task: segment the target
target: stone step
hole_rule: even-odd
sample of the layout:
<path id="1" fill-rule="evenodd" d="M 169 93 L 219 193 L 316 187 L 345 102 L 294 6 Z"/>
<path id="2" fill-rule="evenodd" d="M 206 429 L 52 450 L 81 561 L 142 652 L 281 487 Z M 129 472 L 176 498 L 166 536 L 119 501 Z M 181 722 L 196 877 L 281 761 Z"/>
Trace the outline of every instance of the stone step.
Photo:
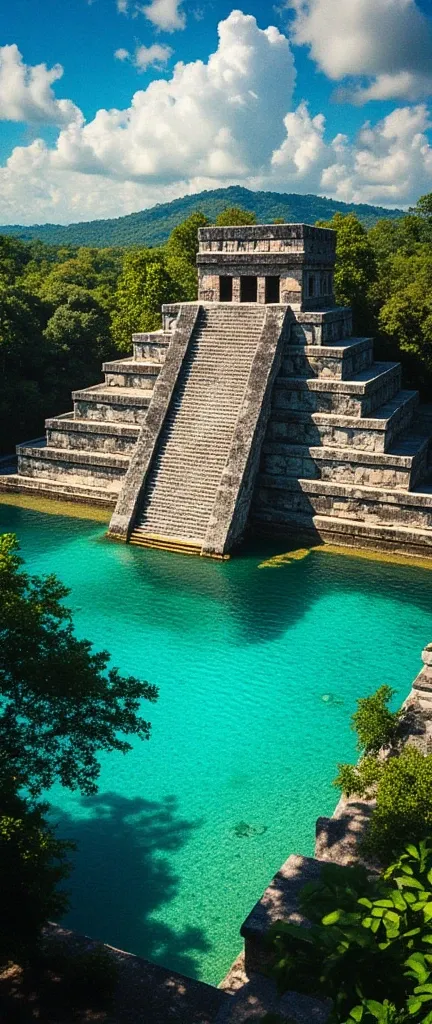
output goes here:
<path id="1" fill-rule="evenodd" d="M 280 993 L 274 981 L 257 972 L 246 972 L 245 957 L 242 952 L 232 965 L 228 974 L 217 987 L 227 996 L 215 1019 L 215 1024 L 257 1024 L 271 1019 L 283 1023 L 288 1021 L 292 1024 L 326 1024 L 329 1018 L 331 1007 L 330 1001 L 325 1002 L 306 995 L 293 992 Z"/>
<path id="2" fill-rule="evenodd" d="M 332 447 L 352 447 L 367 451 L 384 452 L 391 446 L 402 432 L 410 428 L 418 405 L 418 393 L 411 391 L 401 391 L 392 400 L 375 411 L 372 417 L 341 416 L 334 413 L 317 413 L 283 410 L 273 410 L 272 417 L 268 427 L 267 436 L 268 440 L 284 440 L 289 442 Z"/>
<path id="3" fill-rule="evenodd" d="M 59 448 L 41 447 L 21 447 L 17 448 L 18 458 L 18 472 L 24 476 L 33 476 L 52 477 L 59 480 L 66 474 L 69 480 L 97 481 L 104 480 L 108 489 L 118 492 L 123 478 L 129 465 L 129 456 L 117 454 L 113 455 L 105 452 L 93 452 Z"/>
<path id="4" fill-rule="evenodd" d="M 273 408 L 277 411 L 281 410 L 332 413 L 357 417 L 368 417 L 380 406 L 394 398 L 400 389 L 401 379 L 401 369 L 398 363 L 375 363 L 370 369 L 362 371 L 352 380 L 324 380 L 313 378 L 308 379 L 301 377 L 295 378 L 277 377 L 273 395 Z"/>
<path id="5" fill-rule="evenodd" d="M 377 526 L 369 523 L 359 523 L 355 520 L 318 515 L 313 520 L 314 528 L 326 541 L 344 546 L 365 546 L 378 551 L 388 550 L 395 554 L 405 554 L 432 557 L 432 529 L 425 529 L 421 527 L 390 524 Z"/>
<path id="6" fill-rule="evenodd" d="M 182 366 L 174 394 L 153 459 L 142 505 L 135 524 L 142 534 L 173 539 L 177 545 L 181 539 L 202 545 L 230 448 L 234 431 L 265 317 L 264 309 L 241 318 L 241 328 L 238 310 L 222 314 L 219 305 L 211 309 L 202 310 Z"/>
<path id="7" fill-rule="evenodd" d="M 333 518 L 343 518 L 373 527 L 401 526 L 428 531 L 432 531 L 432 489 L 415 490 L 389 489 L 323 480 L 293 479 L 283 479 L 260 474 L 254 496 L 253 517 L 267 523 L 282 525 L 297 523 L 305 525 L 318 515 L 327 515 Z"/>
<path id="8" fill-rule="evenodd" d="M 287 343 L 281 369 L 281 376 L 286 377 L 316 377 L 320 379 L 335 379 L 350 380 L 357 374 L 366 369 L 370 368 L 373 362 L 373 338 L 351 338 L 325 347 L 321 346 L 298 346 Z"/>
<path id="9" fill-rule="evenodd" d="M 394 446 L 388 453 L 369 453 L 352 448 L 314 447 L 276 442 L 265 442 L 260 468 L 264 474 L 285 477 L 303 478 L 328 480 L 370 486 L 410 489 L 427 474 L 428 438 L 413 438 Z"/>
<path id="10" fill-rule="evenodd" d="M 352 337 L 352 313 L 350 308 L 337 307 L 320 313 L 308 312 L 296 313 L 296 322 L 292 323 L 291 332 L 292 338 L 297 340 L 297 344 L 310 345 L 332 345 L 336 341 Z"/>
<path id="11" fill-rule="evenodd" d="M 133 357 L 135 361 L 145 360 L 149 360 L 163 364 L 165 362 L 167 350 L 172 339 L 172 333 L 160 331 L 158 332 L 150 332 L 136 333 L 132 335 L 133 351 Z"/>
<path id="12" fill-rule="evenodd" d="M 152 395 L 151 390 L 108 387 L 104 383 L 94 387 L 72 393 L 74 404 L 74 416 L 78 419 L 88 419 L 96 421 L 101 421 L 142 424 L 145 420 Z"/>
<path id="13" fill-rule="evenodd" d="M 146 532 L 143 528 L 138 527 L 132 531 L 129 539 L 131 543 L 140 546 L 162 550 L 166 550 L 182 554 L 195 555 L 199 555 L 201 550 L 202 545 L 201 541 L 196 541 L 192 540 L 186 541 L 184 538 L 178 539 L 172 536 L 162 536 Z"/>
<path id="14" fill-rule="evenodd" d="M 139 434 L 140 426 L 135 424 L 111 423 L 105 421 L 79 420 L 73 418 L 73 413 L 59 417 L 46 420 L 47 441 L 48 447 L 106 452 L 113 454 L 123 454 L 130 455 L 133 451 Z"/>
<path id="15" fill-rule="evenodd" d="M 254 972 L 266 974 L 274 959 L 274 955 L 267 941 L 268 929 L 278 921 L 307 925 L 307 921 L 300 911 L 299 896 L 302 889 L 309 883 L 319 880 L 322 868 L 322 862 L 313 858 L 291 855 L 277 873 L 242 925 L 240 931 L 245 943 L 245 968 L 248 975 Z"/>
<path id="16" fill-rule="evenodd" d="M 102 368 L 105 375 L 105 385 L 109 387 L 125 387 L 129 389 L 141 388 L 149 390 L 153 390 L 154 384 L 160 372 L 162 364 L 148 360 L 140 360 L 126 359 L 124 360 L 112 361 L 103 364 Z"/>
<path id="17" fill-rule="evenodd" d="M 102 487 L 81 481 L 72 483 L 67 474 L 60 480 L 38 476 L 32 477 L 21 475 L 0 477 L 0 490 L 15 493 L 33 494 L 55 499 L 111 508 L 115 505 L 117 498 L 117 491 L 108 491 L 105 485 Z"/>

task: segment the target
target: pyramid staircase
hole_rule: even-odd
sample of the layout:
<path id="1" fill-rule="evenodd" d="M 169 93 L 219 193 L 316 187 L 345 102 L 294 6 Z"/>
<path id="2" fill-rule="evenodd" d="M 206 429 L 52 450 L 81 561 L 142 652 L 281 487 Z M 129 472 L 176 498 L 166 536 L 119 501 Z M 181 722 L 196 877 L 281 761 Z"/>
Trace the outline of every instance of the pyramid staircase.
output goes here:
<path id="1" fill-rule="evenodd" d="M 255 305 L 243 306 L 240 316 L 238 308 L 228 305 L 200 306 L 199 318 L 186 354 L 156 448 L 140 506 L 130 538 L 131 542 L 145 546 L 169 548 L 186 553 L 199 553 L 203 547 L 223 472 L 230 450 L 240 410 L 265 320 L 265 307 Z"/>

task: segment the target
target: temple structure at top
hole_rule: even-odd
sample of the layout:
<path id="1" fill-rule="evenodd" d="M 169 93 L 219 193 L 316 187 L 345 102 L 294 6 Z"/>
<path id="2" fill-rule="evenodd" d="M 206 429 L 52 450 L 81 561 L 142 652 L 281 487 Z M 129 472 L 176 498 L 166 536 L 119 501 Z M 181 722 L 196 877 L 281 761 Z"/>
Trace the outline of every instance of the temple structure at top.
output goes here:
<path id="1" fill-rule="evenodd" d="M 302 224 L 204 228 L 199 231 L 197 302 L 163 305 L 161 331 L 132 335 L 133 355 L 103 365 L 104 383 L 72 393 L 73 411 L 46 421 L 46 439 L 18 447 L 18 473 L 0 476 L 0 488 L 113 507 L 109 535 L 120 540 L 192 554 L 226 557 L 238 544 L 246 531 L 305 534 L 311 539 L 432 556 L 432 496 L 429 455 L 432 420 L 430 409 L 420 405 L 417 392 L 403 388 L 399 363 L 374 360 L 372 337 L 353 337 L 351 309 L 334 305 L 335 232 Z"/>
<path id="2" fill-rule="evenodd" d="M 202 302 L 227 302 L 289 305 L 293 311 L 317 310 L 334 305 L 333 276 L 335 257 L 335 232 L 302 224 L 285 225 L 234 227 L 212 227 L 201 229 L 199 235 L 199 250 L 197 258 L 199 281 L 198 299 Z"/>

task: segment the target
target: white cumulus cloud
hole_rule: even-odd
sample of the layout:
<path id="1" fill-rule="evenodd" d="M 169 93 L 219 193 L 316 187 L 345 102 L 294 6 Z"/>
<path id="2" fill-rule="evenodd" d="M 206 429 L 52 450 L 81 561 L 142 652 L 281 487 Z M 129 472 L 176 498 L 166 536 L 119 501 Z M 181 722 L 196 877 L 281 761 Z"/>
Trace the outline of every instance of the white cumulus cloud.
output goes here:
<path id="1" fill-rule="evenodd" d="M 130 61 L 138 71 L 143 72 L 150 67 L 154 67 L 160 69 L 168 62 L 174 51 L 167 45 L 154 43 L 148 47 L 144 45 L 138 45 L 132 55 L 128 50 L 121 48 L 116 50 L 114 56 L 121 61 Z"/>
<path id="2" fill-rule="evenodd" d="M 174 31 L 184 29 L 186 25 L 186 18 L 182 4 L 182 0 L 151 0 L 151 2 L 140 7 L 140 9 L 147 19 L 161 31 L 174 32 Z"/>
<path id="3" fill-rule="evenodd" d="M 219 46 L 206 62 L 177 63 L 170 79 L 157 79 L 133 95 L 130 107 L 125 110 L 99 110 L 93 120 L 85 125 L 74 123 L 61 130 L 52 159 L 53 166 L 61 169 L 106 174 L 124 179 L 167 182 L 187 179 L 191 176 L 227 178 L 258 172 L 270 159 L 273 151 L 283 139 L 283 117 L 291 104 L 295 73 L 288 39 L 274 27 L 260 30 L 254 17 L 235 11 L 219 25 Z"/>
<path id="4" fill-rule="evenodd" d="M 367 120 L 356 137 L 329 136 L 323 113 L 310 110 L 306 101 L 291 109 L 295 73 L 289 41 L 275 26 L 260 30 L 254 17 L 235 11 L 219 25 L 219 45 L 206 62 L 177 63 L 170 75 L 156 77 L 146 88 L 136 91 L 127 109 L 99 110 L 89 123 L 78 117 L 60 127 L 56 143 L 50 146 L 40 138 L 30 145 L 17 146 L 0 172 L 0 223 L 63 222 L 117 216 L 183 195 L 232 184 L 242 184 L 250 188 L 319 193 L 346 201 L 378 203 L 389 206 L 413 204 L 419 195 L 432 190 L 432 148 L 427 135 L 431 126 L 426 104 L 401 105 L 375 124 Z M 136 55 L 120 49 L 117 59 L 136 60 Z M 152 47 L 146 47 L 145 62 Z"/>
<path id="5" fill-rule="evenodd" d="M 51 86 L 63 76 L 63 67 L 58 63 L 50 69 L 44 63 L 33 66 L 26 65 L 16 44 L 0 46 L 0 119 L 18 122 L 41 123 L 62 125 L 80 117 L 80 110 L 68 99 L 57 100 Z"/>
<path id="6" fill-rule="evenodd" d="M 412 101 L 432 93 L 432 22 L 421 11 L 414 0 L 287 0 L 286 6 L 294 10 L 293 37 L 297 43 L 307 45 L 321 70 L 333 81 L 360 77 L 361 81 L 350 83 L 339 91 L 339 98 L 361 104 L 373 99 L 404 99 Z"/>

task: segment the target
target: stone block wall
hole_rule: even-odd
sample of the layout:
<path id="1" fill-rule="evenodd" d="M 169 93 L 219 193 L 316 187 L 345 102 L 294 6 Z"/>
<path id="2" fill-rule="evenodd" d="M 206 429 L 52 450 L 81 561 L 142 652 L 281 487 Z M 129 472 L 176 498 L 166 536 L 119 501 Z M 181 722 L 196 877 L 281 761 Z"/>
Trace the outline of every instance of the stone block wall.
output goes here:
<path id="1" fill-rule="evenodd" d="M 429 437 L 422 433 L 421 421 L 416 429 L 418 393 L 401 390 L 401 372 L 399 364 L 373 363 L 372 339 L 352 339 L 350 311 L 340 309 L 317 314 L 306 312 L 296 314 L 290 339 L 286 344 L 280 372 L 274 387 L 272 409 L 264 444 L 252 511 L 253 529 L 263 532 L 277 528 L 282 531 L 306 530 L 332 542 L 369 545 L 387 550 L 393 543 L 396 550 L 430 553 L 432 549 L 432 490 L 426 485 L 431 475 Z"/>

